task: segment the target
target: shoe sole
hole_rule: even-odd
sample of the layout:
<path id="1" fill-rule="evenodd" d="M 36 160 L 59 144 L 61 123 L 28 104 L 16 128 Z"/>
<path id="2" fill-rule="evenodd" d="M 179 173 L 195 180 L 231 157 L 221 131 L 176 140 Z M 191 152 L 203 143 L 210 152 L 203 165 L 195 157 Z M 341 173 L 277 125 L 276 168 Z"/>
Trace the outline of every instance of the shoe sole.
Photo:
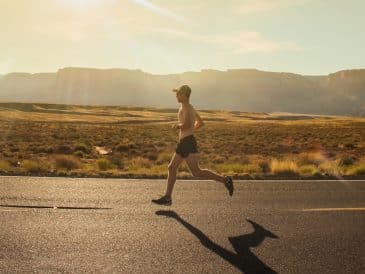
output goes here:
<path id="1" fill-rule="evenodd" d="M 228 191 L 230 196 L 232 196 L 234 191 L 233 181 L 229 176 L 229 182 L 225 184 L 226 187 Z"/>
<path id="2" fill-rule="evenodd" d="M 153 204 L 160 205 L 169 206 L 173 203 L 172 202 L 164 203 L 160 203 L 152 201 Z"/>

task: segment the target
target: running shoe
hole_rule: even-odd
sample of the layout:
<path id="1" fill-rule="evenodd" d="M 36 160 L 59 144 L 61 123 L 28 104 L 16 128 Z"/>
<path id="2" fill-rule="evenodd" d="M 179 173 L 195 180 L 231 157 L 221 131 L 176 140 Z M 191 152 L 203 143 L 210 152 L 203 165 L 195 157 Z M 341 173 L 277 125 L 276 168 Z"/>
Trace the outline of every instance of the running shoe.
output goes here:
<path id="1" fill-rule="evenodd" d="M 152 202 L 159 205 L 164 205 L 168 206 L 172 204 L 172 202 L 171 198 L 164 196 L 160 197 L 162 198 L 157 199 L 153 199 Z"/>
<path id="2" fill-rule="evenodd" d="M 224 184 L 228 191 L 229 191 L 229 195 L 232 196 L 234 191 L 233 181 L 231 177 L 229 175 L 228 177 L 227 175 L 226 180 Z"/>

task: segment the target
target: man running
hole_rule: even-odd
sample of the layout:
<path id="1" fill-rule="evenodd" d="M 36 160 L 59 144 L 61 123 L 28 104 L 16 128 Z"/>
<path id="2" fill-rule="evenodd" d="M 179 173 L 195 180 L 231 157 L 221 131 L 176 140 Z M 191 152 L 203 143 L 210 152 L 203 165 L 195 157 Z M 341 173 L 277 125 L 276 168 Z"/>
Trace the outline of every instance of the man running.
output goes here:
<path id="1" fill-rule="evenodd" d="M 173 125 L 172 128 L 179 131 L 179 140 L 176 149 L 168 166 L 168 181 L 165 195 L 157 199 L 153 199 L 152 202 L 162 205 L 172 205 L 172 194 L 174 185 L 176 180 L 177 172 L 179 165 L 185 160 L 193 176 L 218 181 L 224 184 L 228 191 L 230 196 L 232 196 L 234 190 L 232 178 L 229 176 L 222 176 L 207 169 L 201 169 L 199 166 L 199 156 L 197 144 L 194 134 L 194 130 L 198 129 L 204 125 L 204 122 L 189 101 L 191 90 L 188 85 L 182 85 L 181 87 L 171 90 L 176 93 L 176 97 L 181 106 L 178 112 L 178 119 L 179 123 Z"/>

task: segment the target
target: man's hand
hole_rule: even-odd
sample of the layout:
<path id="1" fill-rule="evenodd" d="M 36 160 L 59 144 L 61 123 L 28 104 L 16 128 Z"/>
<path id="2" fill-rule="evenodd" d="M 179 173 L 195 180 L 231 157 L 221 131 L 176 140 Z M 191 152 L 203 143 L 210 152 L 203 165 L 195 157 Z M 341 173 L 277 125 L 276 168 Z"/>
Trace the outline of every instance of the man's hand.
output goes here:
<path id="1" fill-rule="evenodd" d="M 197 111 L 196 113 L 196 120 L 194 126 L 195 129 L 197 129 L 201 127 L 205 124 L 203 120 L 198 113 Z"/>
<path id="2" fill-rule="evenodd" d="M 171 128 L 176 130 L 181 128 L 181 125 L 179 124 L 174 124 L 171 126 L 173 127 Z"/>
<path id="3" fill-rule="evenodd" d="M 204 122 L 202 121 L 198 122 L 200 121 L 196 121 L 194 127 L 194 129 L 198 129 L 204 125 Z"/>

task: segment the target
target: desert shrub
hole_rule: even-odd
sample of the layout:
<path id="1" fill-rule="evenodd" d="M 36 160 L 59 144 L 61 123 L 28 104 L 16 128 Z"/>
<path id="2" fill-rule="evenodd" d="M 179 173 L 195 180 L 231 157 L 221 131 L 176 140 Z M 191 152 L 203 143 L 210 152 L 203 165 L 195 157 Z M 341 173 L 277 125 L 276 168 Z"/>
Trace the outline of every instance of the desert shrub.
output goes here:
<path id="1" fill-rule="evenodd" d="M 66 145 L 58 145 L 55 150 L 56 152 L 57 153 L 68 154 L 72 153 L 72 150 L 70 146 Z"/>
<path id="2" fill-rule="evenodd" d="M 322 153 L 318 152 L 303 152 L 299 154 L 298 153 L 296 160 L 299 165 L 318 165 L 326 161 L 326 158 Z"/>
<path id="3" fill-rule="evenodd" d="M 98 165 L 99 170 L 103 170 L 104 171 L 109 169 L 112 168 L 112 164 L 111 163 L 108 159 L 104 158 L 103 158 L 96 160 L 97 167 Z"/>
<path id="4" fill-rule="evenodd" d="M 169 163 L 172 156 L 172 154 L 173 153 L 169 152 L 164 151 L 164 152 L 159 153 L 156 160 L 156 164 L 160 165 L 161 164 L 167 164 Z"/>
<path id="5" fill-rule="evenodd" d="M 13 157 L 13 153 L 7 152 L 9 151 L 4 151 L 3 154 L 4 157 Z"/>
<path id="6" fill-rule="evenodd" d="M 43 151 L 44 152 L 50 154 L 54 152 L 54 148 L 50 146 L 46 147 L 45 147 Z"/>
<path id="7" fill-rule="evenodd" d="M 10 165 L 9 162 L 8 162 L 5 160 L 0 160 L 0 171 L 5 171 L 10 169 Z"/>
<path id="8" fill-rule="evenodd" d="M 107 159 L 114 165 L 119 168 L 122 169 L 124 168 L 124 164 L 121 158 L 121 155 L 109 155 Z"/>
<path id="9" fill-rule="evenodd" d="M 339 162 L 339 166 L 349 166 L 354 164 L 356 160 L 357 159 L 353 156 L 347 155 L 342 157 L 341 157 Z"/>
<path id="10" fill-rule="evenodd" d="M 131 166 L 134 167 L 138 167 L 136 168 L 143 167 L 150 168 L 152 165 L 151 161 L 149 159 L 139 156 L 132 158 L 130 162 Z"/>
<path id="11" fill-rule="evenodd" d="M 329 175 L 331 175 L 338 176 L 341 172 L 340 168 L 339 167 L 339 160 L 334 160 L 332 161 L 328 161 L 324 162 L 318 166 L 318 167 L 320 171 Z"/>
<path id="12" fill-rule="evenodd" d="M 158 156 L 159 155 L 155 152 L 149 151 L 146 155 L 146 156 L 149 160 L 153 161 L 157 160 Z"/>
<path id="13" fill-rule="evenodd" d="M 268 173 L 270 170 L 270 165 L 269 161 L 263 160 L 262 160 L 258 162 L 258 165 L 263 173 Z"/>
<path id="14" fill-rule="evenodd" d="M 18 158 L 9 158 L 6 160 L 10 165 L 11 166 L 15 167 L 19 166 L 20 163 Z"/>
<path id="15" fill-rule="evenodd" d="M 154 143 L 157 147 L 164 147 L 165 145 L 165 143 L 161 141 L 158 141 Z"/>
<path id="16" fill-rule="evenodd" d="M 243 165 L 244 171 L 242 172 L 251 174 L 256 173 L 261 173 L 261 168 L 257 165 L 259 164 L 251 163 L 249 164 L 247 164 Z"/>
<path id="17" fill-rule="evenodd" d="M 79 159 L 72 155 L 57 155 L 54 157 L 55 163 L 57 168 L 68 169 L 66 170 L 76 169 L 80 167 L 80 163 Z"/>
<path id="18" fill-rule="evenodd" d="M 130 149 L 134 149 L 137 148 L 137 145 L 132 143 L 121 143 L 116 146 L 115 150 L 119 152 L 126 152 L 130 150 Z"/>
<path id="19" fill-rule="evenodd" d="M 302 175 L 314 175 L 319 173 L 318 169 L 315 166 L 311 165 L 303 165 L 299 167 L 299 173 Z"/>
<path id="20" fill-rule="evenodd" d="M 18 152 L 19 150 L 20 149 L 16 146 L 13 146 L 8 149 L 12 152 Z"/>
<path id="21" fill-rule="evenodd" d="M 290 160 L 282 160 L 272 159 L 270 163 L 270 168 L 272 173 L 274 174 L 287 175 L 298 174 L 298 167 L 297 165 L 294 161 Z"/>
<path id="22" fill-rule="evenodd" d="M 353 149 L 357 147 L 358 146 L 354 143 L 353 143 L 349 142 L 351 143 L 347 143 L 346 142 L 345 147 L 349 149 Z"/>
<path id="23" fill-rule="evenodd" d="M 365 175 L 365 162 L 363 162 L 349 169 L 347 174 L 350 175 Z"/>
<path id="24" fill-rule="evenodd" d="M 75 150 L 74 155 L 80 158 L 83 158 L 84 157 L 84 153 L 82 151 L 78 150 L 79 151 L 76 151 Z"/>
<path id="25" fill-rule="evenodd" d="M 43 144 L 33 144 L 28 147 L 28 150 L 32 151 L 34 153 L 45 153 L 49 154 L 54 152 L 54 148 L 50 146 L 47 146 Z"/>
<path id="26" fill-rule="evenodd" d="M 129 146 L 126 144 L 120 144 L 116 146 L 115 150 L 119 152 L 125 152 L 129 150 Z"/>
<path id="27" fill-rule="evenodd" d="M 38 162 L 31 160 L 24 160 L 21 165 L 24 169 L 30 172 L 36 172 L 41 170 L 42 168 L 41 169 L 41 164 Z"/>
<path id="28" fill-rule="evenodd" d="M 79 144 L 78 144 L 74 147 L 74 151 L 80 151 L 87 154 L 91 152 L 91 151 L 90 147 L 85 144 L 81 143 Z"/>

